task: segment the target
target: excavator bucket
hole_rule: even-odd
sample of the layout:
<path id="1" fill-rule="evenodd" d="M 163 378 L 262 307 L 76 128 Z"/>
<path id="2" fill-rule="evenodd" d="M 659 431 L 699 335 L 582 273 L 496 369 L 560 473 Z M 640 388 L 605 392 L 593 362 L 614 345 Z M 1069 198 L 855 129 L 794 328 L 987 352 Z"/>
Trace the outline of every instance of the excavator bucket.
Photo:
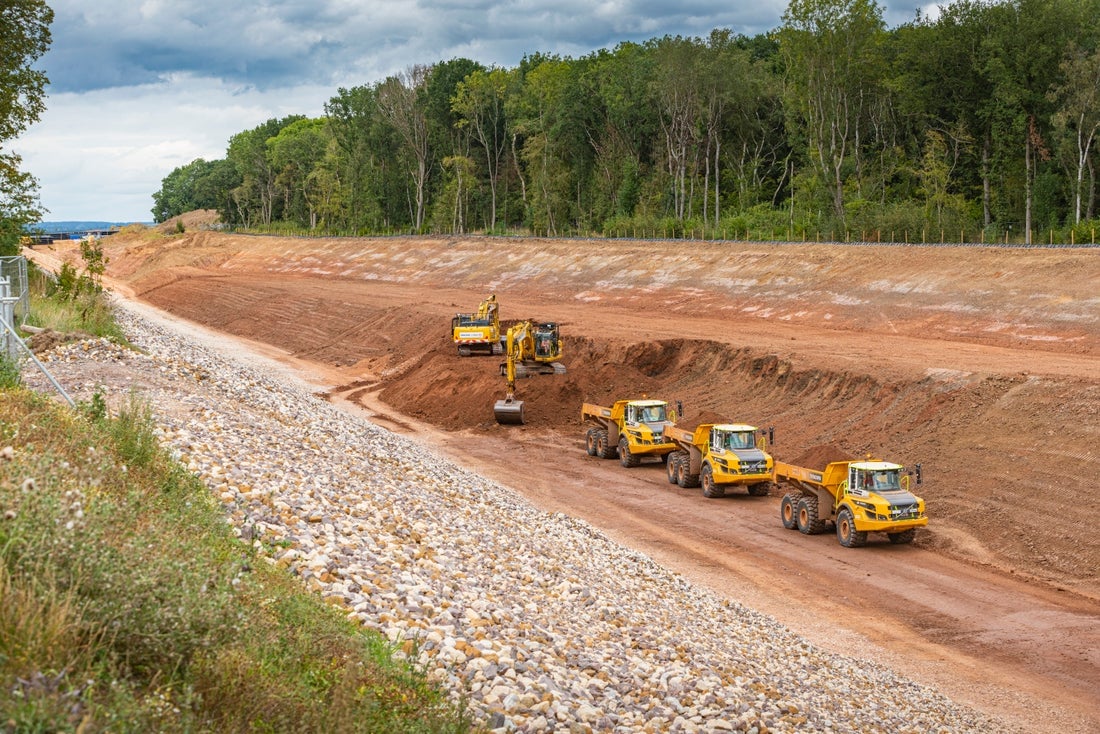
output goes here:
<path id="1" fill-rule="evenodd" d="M 523 401 L 517 400 L 513 395 L 509 394 L 505 399 L 496 401 L 494 405 L 494 415 L 498 424 L 507 425 L 519 425 L 525 423 L 525 414 Z"/>

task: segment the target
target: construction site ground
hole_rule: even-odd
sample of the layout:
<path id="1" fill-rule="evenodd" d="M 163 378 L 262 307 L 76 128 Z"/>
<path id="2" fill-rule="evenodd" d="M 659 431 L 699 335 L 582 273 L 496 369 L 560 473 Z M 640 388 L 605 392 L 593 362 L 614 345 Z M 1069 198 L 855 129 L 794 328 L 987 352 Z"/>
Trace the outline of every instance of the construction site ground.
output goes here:
<path id="1" fill-rule="evenodd" d="M 461 464 L 511 487 L 542 508 L 577 516 L 707 588 L 775 617 L 823 648 L 884 664 L 1027 731 L 1100 731 L 1100 547 L 1096 489 L 1100 468 L 1100 249 L 1014 248 L 569 240 L 470 237 L 308 238 L 244 236 L 200 229 L 210 218 L 198 212 L 159 229 L 134 227 L 100 241 L 108 258 L 106 284 L 117 293 L 175 316 L 176 321 L 291 368 L 329 399 L 434 448 Z M 914 490 L 927 500 L 930 522 L 911 545 L 893 545 L 875 534 L 864 549 L 842 548 L 833 533 L 810 537 L 781 526 L 781 488 L 762 498 L 736 490 L 717 500 L 667 482 L 665 466 L 653 460 L 633 469 L 586 455 L 580 405 L 646 396 L 682 402 L 684 422 L 705 414 L 774 429 L 773 455 L 794 464 L 836 452 L 922 465 L 924 482 Z M 495 292 L 504 321 L 532 318 L 561 323 L 568 373 L 520 380 L 516 395 L 526 403 L 527 425 L 497 426 L 491 406 L 506 390 L 498 356 L 459 357 L 449 335 L 454 313 L 470 311 Z M 77 243 L 57 243 L 28 253 L 46 267 L 81 262 Z"/>

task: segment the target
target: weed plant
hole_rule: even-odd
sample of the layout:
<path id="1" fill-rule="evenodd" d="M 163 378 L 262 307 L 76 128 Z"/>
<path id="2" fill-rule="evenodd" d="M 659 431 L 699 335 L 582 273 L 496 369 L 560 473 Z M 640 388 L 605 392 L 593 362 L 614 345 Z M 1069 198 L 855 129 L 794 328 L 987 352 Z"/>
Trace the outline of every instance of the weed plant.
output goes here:
<path id="1" fill-rule="evenodd" d="M 108 338 L 119 343 L 125 343 L 125 336 L 115 321 L 112 308 L 106 294 L 89 275 L 80 275 L 71 264 L 65 263 L 57 275 L 46 272 L 28 262 L 28 284 L 33 305 L 27 319 L 29 325 L 66 334 L 86 334 L 91 336 Z"/>

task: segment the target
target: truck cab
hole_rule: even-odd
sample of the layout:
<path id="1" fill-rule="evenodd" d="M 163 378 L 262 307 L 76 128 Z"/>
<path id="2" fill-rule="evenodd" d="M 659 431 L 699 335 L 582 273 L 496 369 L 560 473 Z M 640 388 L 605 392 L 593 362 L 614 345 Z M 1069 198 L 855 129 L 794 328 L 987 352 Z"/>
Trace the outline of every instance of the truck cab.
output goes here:
<path id="1" fill-rule="evenodd" d="M 910 492 L 910 478 L 901 465 L 880 461 L 859 461 L 848 464 L 847 479 L 841 495 L 838 499 L 838 525 L 841 521 L 843 512 L 848 512 L 855 532 L 862 533 L 880 531 L 899 533 L 927 524 L 924 501 Z M 842 533 L 842 543 L 846 539 Z M 857 536 L 857 543 L 862 537 Z"/>
<path id="2" fill-rule="evenodd" d="M 716 424 L 711 429 L 708 450 L 704 459 L 704 466 L 709 466 L 715 483 L 733 483 L 749 485 L 771 483 L 772 458 L 757 445 L 758 433 L 756 427 L 742 424 Z"/>

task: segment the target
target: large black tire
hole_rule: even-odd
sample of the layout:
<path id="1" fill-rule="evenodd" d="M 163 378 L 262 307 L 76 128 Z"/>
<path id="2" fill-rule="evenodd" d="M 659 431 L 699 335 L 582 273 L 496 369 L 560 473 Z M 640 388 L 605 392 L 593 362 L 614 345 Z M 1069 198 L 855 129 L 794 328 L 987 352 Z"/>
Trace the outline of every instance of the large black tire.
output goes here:
<path id="1" fill-rule="evenodd" d="M 761 482 L 748 486 L 748 494 L 752 496 L 766 496 L 769 494 L 771 486 L 771 482 Z"/>
<path id="2" fill-rule="evenodd" d="M 599 429 L 597 440 L 597 454 L 600 458 L 607 459 L 613 459 L 618 457 L 618 450 L 616 446 L 610 444 L 606 429 Z"/>
<path id="3" fill-rule="evenodd" d="M 598 429 L 594 428 L 589 428 L 586 434 L 586 450 L 589 456 L 597 456 L 598 450 L 598 444 L 597 437 Z"/>
<path id="4" fill-rule="evenodd" d="M 708 464 L 704 464 L 701 470 L 700 479 L 704 497 L 711 498 L 721 498 L 724 494 L 724 487 L 716 483 L 713 476 L 713 468 Z"/>
<path id="5" fill-rule="evenodd" d="M 797 505 L 797 526 L 800 532 L 804 534 L 811 535 L 819 534 L 825 531 L 827 526 L 826 521 L 820 519 L 818 515 L 818 501 L 817 497 L 807 496 L 803 496 L 799 498 Z"/>
<path id="6" fill-rule="evenodd" d="M 683 488 L 694 488 L 699 486 L 699 476 L 690 474 L 690 458 L 686 456 L 678 462 L 677 484 Z"/>
<path id="7" fill-rule="evenodd" d="M 620 462 L 623 467 L 629 468 L 638 466 L 641 462 L 641 458 L 631 453 L 628 440 L 626 436 L 620 437 L 619 448 L 619 454 Z"/>
<path id="8" fill-rule="evenodd" d="M 681 459 L 679 452 L 674 452 L 669 454 L 666 464 L 666 471 L 668 482 L 671 484 L 677 484 L 677 480 L 679 468 L 679 464 Z"/>
<path id="9" fill-rule="evenodd" d="M 793 530 L 798 528 L 798 519 L 797 503 L 800 496 L 794 495 L 788 493 L 784 495 L 780 506 L 782 524 L 787 529 Z"/>
<path id="10" fill-rule="evenodd" d="M 914 540 L 916 533 L 916 528 L 910 528 L 903 531 L 894 533 L 888 533 L 888 539 L 893 544 L 906 544 L 910 543 Z"/>
<path id="11" fill-rule="evenodd" d="M 853 516 L 851 512 L 847 507 L 842 507 L 837 516 L 836 527 L 837 536 L 839 541 L 842 546 L 851 548 L 864 546 L 867 541 L 867 532 L 863 531 L 857 531 L 855 525 Z"/>

